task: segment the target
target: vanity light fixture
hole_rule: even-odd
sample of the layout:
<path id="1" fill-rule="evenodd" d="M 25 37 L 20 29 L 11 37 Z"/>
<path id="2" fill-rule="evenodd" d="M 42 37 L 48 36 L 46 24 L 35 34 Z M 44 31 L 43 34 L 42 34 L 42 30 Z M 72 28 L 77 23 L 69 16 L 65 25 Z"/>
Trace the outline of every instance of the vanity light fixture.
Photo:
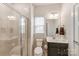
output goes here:
<path id="1" fill-rule="evenodd" d="M 47 19 L 58 19 L 59 14 L 57 13 L 50 13 L 49 15 L 48 13 Z"/>

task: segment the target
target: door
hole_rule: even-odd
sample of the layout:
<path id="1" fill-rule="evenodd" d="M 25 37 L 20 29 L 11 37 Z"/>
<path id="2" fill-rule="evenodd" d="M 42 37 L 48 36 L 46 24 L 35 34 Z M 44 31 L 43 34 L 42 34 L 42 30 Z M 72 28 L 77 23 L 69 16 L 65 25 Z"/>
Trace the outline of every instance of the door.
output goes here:
<path id="1" fill-rule="evenodd" d="M 76 56 L 79 56 L 79 4 L 76 4 L 75 7 L 75 40 L 74 41 L 75 53 Z"/>
<path id="2" fill-rule="evenodd" d="M 27 55 L 27 19 L 21 15 L 19 14 L 15 11 L 9 7 L 5 4 L 0 4 L 0 56 L 10 56 L 15 55 L 16 56 Z M 23 22 L 20 22 L 21 21 Z"/>

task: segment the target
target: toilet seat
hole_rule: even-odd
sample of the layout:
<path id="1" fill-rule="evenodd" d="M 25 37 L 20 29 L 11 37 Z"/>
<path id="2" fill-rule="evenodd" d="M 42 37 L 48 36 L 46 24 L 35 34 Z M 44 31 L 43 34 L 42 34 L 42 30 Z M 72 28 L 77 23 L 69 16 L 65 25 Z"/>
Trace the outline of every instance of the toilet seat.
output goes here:
<path id="1" fill-rule="evenodd" d="M 34 50 L 34 56 L 42 56 L 43 55 L 43 51 L 41 47 L 36 47 Z"/>

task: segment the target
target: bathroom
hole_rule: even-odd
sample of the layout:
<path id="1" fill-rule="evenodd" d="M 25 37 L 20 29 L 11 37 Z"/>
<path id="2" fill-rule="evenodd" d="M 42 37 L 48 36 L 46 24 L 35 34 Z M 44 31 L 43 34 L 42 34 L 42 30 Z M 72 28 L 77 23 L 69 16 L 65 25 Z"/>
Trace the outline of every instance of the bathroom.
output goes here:
<path id="1" fill-rule="evenodd" d="M 77 3 L 0 3 L 0 56 L 79 56 L 79 46 L 78 33 L 79 35 L 78 28 L 78 18 L 79 12 L 78 7 L 79 9 L 79 4 Z"/>

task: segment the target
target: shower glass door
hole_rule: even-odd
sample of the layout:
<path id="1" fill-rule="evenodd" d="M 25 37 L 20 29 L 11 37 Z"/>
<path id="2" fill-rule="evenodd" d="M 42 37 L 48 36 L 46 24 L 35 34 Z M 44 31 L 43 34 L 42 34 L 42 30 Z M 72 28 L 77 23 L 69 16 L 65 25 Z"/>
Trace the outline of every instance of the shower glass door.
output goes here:
<path id="1" fill-rule="evenodd" d="M 75 54 L 74 52 L 75 56 L 79 56 L 79 4 L 76 4 L 75 7 L 75 36 L 74 45 L 75 51 L 74 49 Z"/>
<path id="2" fill-rule="evenodd" d="M 27 55 L 27 38 L 26 40 L 27 34 L 25 33 L 27 31 L 25 27 L 27 27 L 24 25 L 28 25 L 26 23 L 26 18 L 22 18 L 21 15 L 16 12 L 7 6 L 5 5 L 7 4 L 0 4 L 0 56 L 11 56 L 15 55 L 13 56 Z M 20 20 L 21 20 L 23 21 L 22 26 L 24 27 L 21 27 L 21 24 Z M 25 19 L 25 21 L 23 20 L 21 19 Z M 22 33 L 21 31 L 22 29 Z M 25 28 L 25 31 L 24 30 Z"/>

